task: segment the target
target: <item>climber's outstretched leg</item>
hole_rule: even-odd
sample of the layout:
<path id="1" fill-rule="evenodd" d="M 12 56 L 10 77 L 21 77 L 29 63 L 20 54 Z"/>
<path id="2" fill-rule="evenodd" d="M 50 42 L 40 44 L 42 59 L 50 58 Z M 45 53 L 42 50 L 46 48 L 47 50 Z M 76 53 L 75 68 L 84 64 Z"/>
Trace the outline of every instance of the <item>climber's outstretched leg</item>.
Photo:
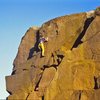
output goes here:
<path id="1" fill-rule="evenodd" d="M 44 44 L 43 43 L 39 43 L 39 48 L 41 51 L 41 57 L 44 57 Z"/>

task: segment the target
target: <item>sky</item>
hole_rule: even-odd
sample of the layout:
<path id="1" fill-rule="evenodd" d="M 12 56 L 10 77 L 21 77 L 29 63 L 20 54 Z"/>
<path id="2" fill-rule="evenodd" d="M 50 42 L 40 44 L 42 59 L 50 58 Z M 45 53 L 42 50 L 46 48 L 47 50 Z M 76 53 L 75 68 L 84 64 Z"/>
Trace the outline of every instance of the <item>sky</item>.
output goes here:
<path id="1" fill-rule="evenodd" d="M 85 12 L 92 10 L 93 10 L 97 7 L 100 6 L 100 0 L 0 0 L 0 99 L 7 99 L 5 98 L 9 95 L 6 91 L 6 87 L 5 76 L 7 76 L 11 75 L 12 70 L 13 66 L 13 61 L 16 56 L 20 42 L 22 37 L 29 28 L 29 27 L 36 26 L 40 26 L 47 21 L 48 21 L 54 18 L 65 15 L 70 14 L 76 13 Z"/>

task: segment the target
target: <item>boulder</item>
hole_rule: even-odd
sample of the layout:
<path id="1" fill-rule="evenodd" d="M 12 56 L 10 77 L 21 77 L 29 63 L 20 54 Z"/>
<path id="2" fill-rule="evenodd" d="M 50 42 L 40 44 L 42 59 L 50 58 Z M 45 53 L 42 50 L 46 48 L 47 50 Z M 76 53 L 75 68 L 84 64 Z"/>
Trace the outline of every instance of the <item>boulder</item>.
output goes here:
<path id="1" fill-rule="evenodd" d="M 35 100 L 99 100 L 100 86 L 100 38 L 99 40 L 100 34 L 100 16 L 93 11 L 93 12 L 68 15 L 56 18 L 44 23 L 40 28 L 35 27 L 31 27 L 26 33 L 22 39 L 19 47 L 18 52 L 13 64 L 14 64 L 13 70 L 11 76 L 7 76 L 6 79 L 6 83 L 7 91 L 11 94 L 8 98 L 8 100 L 12 99 L 16 99 Z M 40 36 L 47 37 L 48 37 L 48 42 L 44 43 L 45 52 L 45 56 L 41 58 L 41 51 L 38 47 L 39 41 Z M 89 17 L 87 15 L 88 13 Z"/>
<path id="2" fill-rule="evenodd" d="M 29 93 L 35 89 L 35 87 L 40 79 L 42 74 L 42 72 L 39 68 L 35 68 L 33 67 L 29 70 L 23 70 L 21 73 L 15 74 L 11 76 L 6 76 L 6 80 L 7 84 L 6 83 L 7 91 L 12 94 L 17 92 L 18 91 L 23 91 L 27 93 Z"/>
<path id="3" fill-rule="evenodd" d="M 12 94 L 17 92 L 18 91 L 23 91 L 28 93 L 34 89 L 30 78 L 30 73 L 26 71 L 19 74 L 10 76 L 8 76 L 6 78 L 7 86 L 6 84 L 7 88 L 7 92 L 8 91 Z"/>
<path id="4" fill-rule="evenodd" d="M 51 83 L 55 75 L 56 71 L 57 70 L 53 67 L 49 67 L 51 68 L 46 68 L 44 71 L 41 79 L 38 87 L 38 91 L 40 92 L 40 96 L 43 96 L 45 91 L 46 91 L 47 88 Z"/>

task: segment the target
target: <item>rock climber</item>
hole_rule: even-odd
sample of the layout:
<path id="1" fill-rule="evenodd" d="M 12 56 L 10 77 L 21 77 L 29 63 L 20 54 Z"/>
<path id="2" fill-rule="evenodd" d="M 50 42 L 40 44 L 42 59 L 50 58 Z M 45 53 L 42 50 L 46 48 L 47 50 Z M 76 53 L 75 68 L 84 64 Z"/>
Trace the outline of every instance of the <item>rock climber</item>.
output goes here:
<path id="1" fill-rule="evenodd" d="M 45 52 L 44 47 L 44 42 L 47 42 L 48 41 L 48 37 L 44 38 L 42 35 L 39 40 L 39 45 L 38 46 L 41 51 L 41 57 L 44 57 L 44 50 Z"/>

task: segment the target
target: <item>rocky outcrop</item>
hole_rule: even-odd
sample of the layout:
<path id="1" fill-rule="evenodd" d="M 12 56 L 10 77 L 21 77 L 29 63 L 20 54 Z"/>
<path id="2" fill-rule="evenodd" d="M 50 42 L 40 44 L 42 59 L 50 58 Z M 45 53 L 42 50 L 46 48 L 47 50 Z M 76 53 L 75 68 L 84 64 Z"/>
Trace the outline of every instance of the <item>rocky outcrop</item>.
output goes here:
<path id="1" fill-rule="evenodd" d="M 31 27 L 26 33 L 24 37 L 23 37 L 19 47 L 18 52 L 13 64 L 14 65 L 13 70 L 11 76 L 6 76 L 6 84 L 7 90 L 10 94 L 11 95 L 7 98 L 8 100 L 13 99 L 34 100 L 99 100 L 100 96 L 100 42 L 100 38 L 99 40 L 100 34 L 100 19 L 99 12 L 99 8 L 94 11 L 86 13 L 75 14 L 69 15 L 64 16 L 53 19 L 45 23 L 39 28 L 35 27 Z M 45 57 L 41 57 L 41 52 L 38 47 L 40 34 L 41 35 L 49 38 L 49 41 L 44 43 L 45 49 Z"/>

